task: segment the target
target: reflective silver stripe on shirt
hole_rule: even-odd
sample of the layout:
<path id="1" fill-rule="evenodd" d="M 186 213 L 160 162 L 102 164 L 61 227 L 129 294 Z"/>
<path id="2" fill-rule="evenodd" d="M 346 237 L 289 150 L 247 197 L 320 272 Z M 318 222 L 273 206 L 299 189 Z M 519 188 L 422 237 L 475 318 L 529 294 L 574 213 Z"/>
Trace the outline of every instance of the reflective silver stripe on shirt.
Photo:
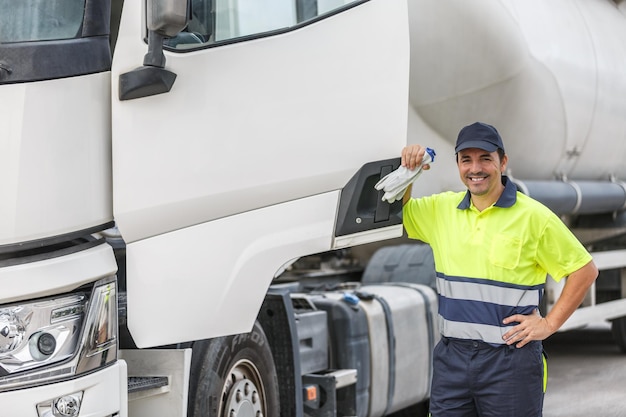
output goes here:
<path id="1" fill-rule="evenodd" d="M 437 277 L 437 288 L 440 295 L 453 299 L 460 299 L 485 302 L 496 304 L 512 306 L 520 306 L 539 305 L 541 289 L 528 289 L 512 288 L 495 285 L 488 285 L 476 282 L 467 282 L 451 281 L 441 277 Z"/>
<path id="2" fill-rule="evenodd" d="M 450 277 L 437 272 L 437 287 L 439 295 L 439 326 L 441 334 L 446 337 L 464 339 L 482 340 L 492 344 L 503 344 L 502 335 L 511 329 L 512 325 L 506 326 L 501 322 L 504 318 L 513 314 L 530 314 L 534 307 L 538 307 L 543 289 L 543 285 L 526 286 L 490 280 L 454 276 Z"/>
<path id="3" fill-rule="evenodd" d="M 439 327 L 442 335 L 446 337 L 464 339 L 481 340 L 487 343 L 494 344 L 503 344 L 505 343 L 502 337 L 511 327 L 502 327 L 479 324 L 456 322 L 446 320 L 442 317 L 438 315 L 439 321 Z"/>

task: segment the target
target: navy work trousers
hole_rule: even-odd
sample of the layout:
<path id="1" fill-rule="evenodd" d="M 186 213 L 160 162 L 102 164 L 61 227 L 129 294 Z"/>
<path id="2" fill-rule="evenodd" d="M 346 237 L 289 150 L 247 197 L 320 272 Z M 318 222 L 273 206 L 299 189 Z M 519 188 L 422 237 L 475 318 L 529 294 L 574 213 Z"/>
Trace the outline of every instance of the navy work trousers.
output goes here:
<path id="1" fill-rule="evenodd" d="M 434 349 L 434 371 L 431 390 L 430 411 L 432 417 L 542 417 L 544 387 L 543 378 L 544 368 L 542 343 L 537 341 L 531 342 L 521 348 L 505 345 L 498 347 L 479 341 L 443 338 Z"/>

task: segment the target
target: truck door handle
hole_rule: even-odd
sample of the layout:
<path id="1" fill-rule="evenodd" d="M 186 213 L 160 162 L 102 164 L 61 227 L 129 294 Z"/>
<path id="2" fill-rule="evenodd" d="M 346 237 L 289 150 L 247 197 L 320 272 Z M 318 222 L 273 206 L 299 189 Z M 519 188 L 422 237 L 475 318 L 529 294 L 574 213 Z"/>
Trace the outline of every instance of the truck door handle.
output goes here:
<path id="1" fill-rule="evenodd" d="M 385 194 L 385 190 L 378 190 L 378 199 L 376 207 L 374 221 L 375 223 L 389 220 L 390 214 L 390 204 L 382 199 L 383 195 Z M 386 165 L 381 167 L 380 178 L 383 178 L 394 170 L 392 165 Z"/>
<path id="2" fill-rule="evenodd" d="M 364 164 L 359 170 L 348 182 L 342 190 L 337 215 L 335 234 L 338 237 L 380 228 L 402 224 L 401 214 L 402 208 L 402 201 L 397 201 L 391 204 L 381 199 L 385 190 L 376 190 L 374 186 L 381 178 L 399 167 L 402 160 L 398 157 L 392 159 L 376 161 Z"/>

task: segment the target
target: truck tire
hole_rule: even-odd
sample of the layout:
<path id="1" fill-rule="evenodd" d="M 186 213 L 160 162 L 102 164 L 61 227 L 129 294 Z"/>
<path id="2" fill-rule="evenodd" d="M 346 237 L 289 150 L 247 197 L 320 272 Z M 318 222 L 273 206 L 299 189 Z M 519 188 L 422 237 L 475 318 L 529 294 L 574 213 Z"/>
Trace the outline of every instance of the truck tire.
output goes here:
<path id="1" fill-rule="evenodd" d="M 189 397 L 189 417 L 274 417 L 280 415 L 278 384 L 274 362 L 267 338 L 261 326 L 256 322 L 253 329 L 250 333 L 217 338 L 194 343 L 192 357 Z"/>
<path id="2" fill-rule="evenodd" d="M 621 352 L 626 353 L 626 317 L 621 317 L 612 321 L 611 326 L 612 334 L 615 340 L 621 351 Z"/>

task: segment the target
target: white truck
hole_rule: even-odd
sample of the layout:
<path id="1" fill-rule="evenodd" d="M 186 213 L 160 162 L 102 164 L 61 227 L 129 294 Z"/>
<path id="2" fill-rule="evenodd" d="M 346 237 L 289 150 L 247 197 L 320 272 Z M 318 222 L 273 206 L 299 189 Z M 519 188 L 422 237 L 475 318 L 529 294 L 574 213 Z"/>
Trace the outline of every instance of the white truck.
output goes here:
<path id="1" fill-rule="evenodd" d="M 453 156 L 453 141 L 461 126 L 479 120 L 494 124 L 506 139 L 512 177 L 521 190 L 548 204 L 591 250 L 602 274 L 566 329 L 602 320 L 612 320 L 617 342 L 626 350 L 626 185 L 620 180 L 626 178 L 626 99 L 626 6 L 624 1 L 435 0 L 0 0 L 0 414 L 24 417 L 79 416 L 260 417 L 420 415 L 428 398 L 429 351 L 437 336 L 430 313 L 437 305 L 427 279 L 433 267 L 426 256 L 394 276 L 400 253 L 423 257 L 423 246 L 405 245 L 399 207 L 382 202 L 373 184 L 399 165 L 398 153 L 408 140 L 435 147 L 439 158 L 414 189 L 417 194 L 460 188 Z M 390 321 L 420 302 L 424 314 L 410 324 L 414 331 L 391 333 Z M 366 318 L 362 332 L 341 346 L 338 338 L 356 330 L 356 319 L 342 320 L 335 315 L 335 305 Z M 373 285 L 377 280 L 410 281 L 414 264 L 423 265 L 416 282 Z M 558 297 L 558 286 L 547 284 L 545 309 Z M 425 360 L 409 381 L 401 369 Z M 375 247 L 387 254 L 363 268 Z M 401 299 L 388 291 L 404 288 Z"/>

